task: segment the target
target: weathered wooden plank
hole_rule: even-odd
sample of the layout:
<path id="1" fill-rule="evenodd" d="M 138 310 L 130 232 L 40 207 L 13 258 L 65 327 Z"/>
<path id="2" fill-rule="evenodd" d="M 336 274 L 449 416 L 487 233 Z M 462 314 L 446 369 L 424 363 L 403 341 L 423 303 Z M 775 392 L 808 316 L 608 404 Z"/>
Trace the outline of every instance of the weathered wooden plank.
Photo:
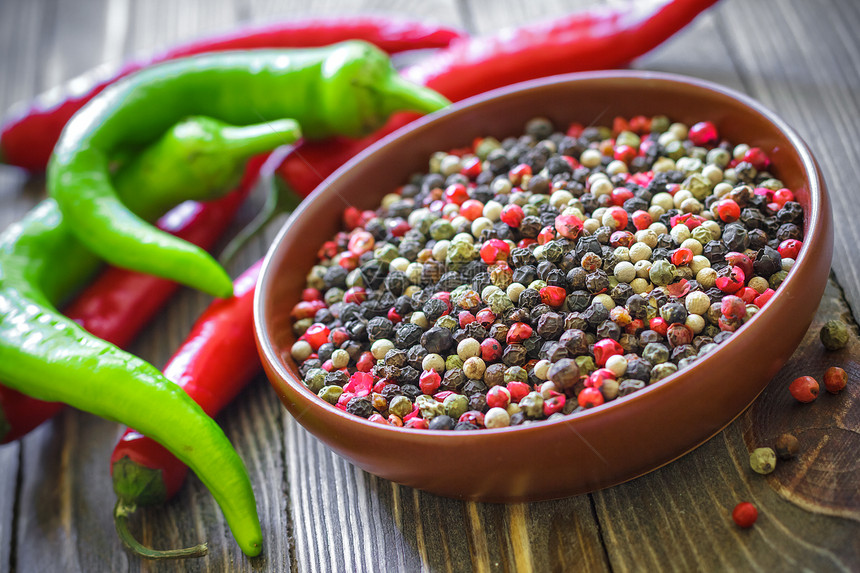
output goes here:
<path id="1" fill-rule="evenodd" d="M 854 2 L 788 0 L 777 4 L 762 2 L 733 2 L 720 12 L 725 20 L 726 41 L 733 47 L 733 56 L 749 83 L 751 93 L 779 113 L 806 140 L 822 167 L 833 204 L 835 226 L 839 234 L 834 248 L 833 269 L 856 319 L 860 301 L 860 264 L 855 247 L 860 239 L 860 230 L 855 222 L 860 216 L 860 205 L 856 200 L 856 182 L 860 176 L 860 167 L 856 159 L 860 154 L 860 146 L 856 134 L 860 128 L 860 100 L 856 97 L 860 84 L 860 41 L 856 32 L 860 22 L 860 10 Z M 764 33 L 760 22 L 767 22 L 768 33 Z"/>
<path id="2" fill-rule="evenodd" d="M 850 312 L 832 280 L 814 320 L 802 343 L 802 351 L 797 352 L 743 417 L 742 424 L 746 446 L 750 451 L 758 447 L 773 447 L 779 434 L 790 433 L 799 439 L 800 451 L 796 459 L 778 463 L 775 471 L 768 475 L 767 481 L 782 497 L 812 512 L 838 516 L 860 522 L 860 467 L 856 454 L 860 449 L 860 375 L 860 341 L 852 324 L 853 333 L 846 348 L 839 351 L 827 351 L 820 342 L 819 331 L 826 320 L 850 320 Z M 800 404 L 788 393 L 788 386 L 797 376 L 812 375 L 822 385 L 818 399 L 809 404 Z M 849 383 L 842 393 L 834 395 L 824 390 L 823 373 L 831 366 L 841 367 L 848 373 Z"/>
<path id="3" fill-rule="evenodd" d="M 9 573 L 14 565 L 13 531 L 16 524 L 15 517 L 15 504 L 17 496 L 20 444 L 12 443 L 0 447 L 0 573 Z"/>

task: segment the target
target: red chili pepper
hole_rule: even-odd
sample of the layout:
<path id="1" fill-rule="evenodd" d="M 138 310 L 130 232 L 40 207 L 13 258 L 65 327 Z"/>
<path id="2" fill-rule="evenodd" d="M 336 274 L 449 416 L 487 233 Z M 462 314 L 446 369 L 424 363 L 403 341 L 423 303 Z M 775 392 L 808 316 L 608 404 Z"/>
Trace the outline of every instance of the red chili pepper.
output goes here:
<path id="1" fill-rule="evenodd" d="M 75 320 L 91 333 L 121 347 L 128 345 L 139 332 L 180 286 L 175 282 L 110 266 L 64 310 L 64 314 Z M 210 248 L 224 231 L 241 203 L 253 189 L 263 158 L 255 158 L 249 164 L 243 180 L 236 190 L 221 199 L 203 204 L 192 202 L 183 203 L 159 220 L 159 227 L 204 248 Z M 0 444 L 19 438 L 58 413 L 64 405 L 40 401 L 0 385 L 0 418 L 5 418 L 10 430 L 0 438 Z"/>
<path id="2" fill-rule="evenodd" d="M 0 161 L 34 171 L 40 171 L 44 169 L 61 131 L 73 114 L 111 83 L 138 70 L 160 62 L 207 52 L 267 48 L 317 47 L 353 39 L 365 40 L 392 54 L 409 50 L 441 48 L 447 46 L 454 40 L 465 36 L 464 32 L 452 28 L 403 19 L 378 16 L 299 20 L 243 29 L 221 35 L 202 39 L 170 49 L 147 59 L 128 62 L 118 70 L 106 75 L 89 74 L 73 79 L 61 90 L 59 96 L 42 94 L 27 108 L 10 114 L 0 130 Z M 81 89 L 82 84 L 90 87 Z"/>
<path id="3" fill-rule="evenodd" d="M 234 297 L 227 299 L 219 299 L 213 302 L 195 323 L 187 339 L 171 358 L 163 371 L 166 377 L 180 385 L 204 410 L 208 415 L 213 416 L 232 400 L 235 396 L 262 368 L 257 354 L 253 332 L 253 301 L 256 282 L 262 265 L 261 259 L 234 281 Z M 157 442 L 130 429 L 124 434 L 111 455 L 112 472 L 117 463 L 126 458 L 143 469 L 161 470 L 160 474 L 168 499 L 179 490 L 188 468 Z M 114 481 L 123 477 L 114 475 Z"/>
<path id="4" fill-rule="evenodd" d="M 714 4 L 718 0 L 658 0 L 646 2 L 625 3 L 623 7 L 604 7 L 575 13 L 563 18 L 529 25 L 484 37 L 454 39 L 447 48 L 403 71 L 403 75 L 412 81 L 425 85 L 456 101 L 514 83 L 562 73 L 621 67 L 659 45 L 687 25 L 702 11 Z M 299 144 L 281 168 L 281 174 L 298 194 L 306 196 L 324 179 L 350 158 L 376 141 L 417 117 L 413 114 L 399 114 L 391 119 L 386 127 L 371 136 L 357 140 L 343 139 Z"/>

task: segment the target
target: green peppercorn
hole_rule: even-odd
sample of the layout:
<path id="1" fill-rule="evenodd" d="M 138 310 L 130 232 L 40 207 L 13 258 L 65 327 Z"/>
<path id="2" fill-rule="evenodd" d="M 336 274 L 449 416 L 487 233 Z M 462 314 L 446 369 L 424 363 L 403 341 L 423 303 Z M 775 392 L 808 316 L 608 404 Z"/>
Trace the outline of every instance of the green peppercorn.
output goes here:
<path id="1" fill-rule="evenodd" d="M 487 299 L 489 305 L 492 312 L 498 316 L 502 315 L 514 306 L 512 301 L 507 295 L 505 291 L 499 290 L 491 292 Z"/>
<path id="2" fill-rule="evenodd" d="M 320 368 L 312 368 L 305 374 L 304 381 L 305 384 L 311 392 L 318 393 L 324 387 L 326 371 Z"/>
<path id="3" fill-rule="evenodd" d="M 750 468 L 757 473 L 764 475 L 768 474 L 774 471 L 777 460 L 775 451 L 768 447 L 763 447 L 757 448 L 750 454 Z"/>
<path id="4" fill-rule="evenodd" d="M 663 343 L 653 342 L 646 345 L 642 352 L 642 357 L 653 365 L 664 363 L 668 361 L 670 356 L 670 351 Z"/>
<path id="5" fill-rule="evenodd" d="M 485 137 L 479 142 L 475 149 L 475 153 L 480 160 L 485 160 L 490 153 L 492 151 L 501 147 L 500 141 L 493 137 Z"/>
<path id="6" fill-rule="evenodd" d="M 416 398 L 416 405 L 417 403 L 421 416 L 428 421 L 437 416 L 445 414 L 445 409 L 442 403 L 438 402 L 435 398 L 422 394 Z"/>
<path id="7" fill-rule="evenodd" d="M 401 395 L 397 395 L 391 399 L 388 405 L 389 412 L 396 415 L 401 418 L 409 414 L 413 409 L 413 405 L 408 397 Z"/>
<path id="8" fill-rule="evenodd" d="M 301 319 L 295 322 L 293 326 L 293 333 L 297 336 L 301 336 L 315 321 L 311 318 L 304 318 L 306 319 Z"/>
<path id="9" fill-rule="evenodd" d="M 448 220 L 443 219 L 439 219 L 430 224 L 429 233 L 432 238 L 437 241 L 451 239 L 456 233 L 454 227 Z"/>
<path id="10" fill-rule="evenodd" d="M 343 392 L 343 388 L 339 386 L 335 385 L 329 385 L 319 389 L 318 396 L 331 404 L 336 404 L 338 400 Z"/>
<path id="11" fill-rule="evenodd" d="M 586 376 L 592 373 L 597 369 L 596 365 L 592 356 L 583 355 L 581 356 L 577 356 L 574 360 L 581 374 Z"/>
<path id="12" fill-rule="evenodd" d="M 511 366 L 506 369 L 504 373 L 504 382 L 507 383 L 515 381 L 522 382 L 528 382 L 528 375 L 527 371 L 523 368 L 519 366 Z"/>
<path id="13" fill-rule="evenodd" d="M 453 419 L 456 420 L 469 409 L 469 400 L 467 396 L 460 394 L 451 394 L 445 398 L 442 404 L 444 409 L 444 413 Z"/>
<path id="14" fill-rule="evenodd" d="M 384 243 L 376 248 L 374 251 L 374 258 L 389 263 L 400 256 L 398 248 L 388 243 Z"/>
<path id="15" fill-rule="evenodd" d="M 843 321 L 834 319 L 826 322 L 820 330 L 820 339 L 825 348 L 832 351 L 839 350 L 846 346 L 849 338 L 849 333 L 848 326 Z"/>
<path id="16" fill-rule="evenodd" d="M 674 280 L 676 273 L 676 267 L 670 262 L 664 259 L 660 259 L 653 262 L 649 271 L 649 278 L 654 285 L 663 286 L 670 284 Z"/>
<path id="17" fill-rule="evenodd" d="M 543 411 L 544 399 L 540 392 L 535 391 L 528 394 L 520 400 L 519 405 L 522 411 L 527 418 L 536 419 L 543 418 Z"/>
<path id="18" fill-rule="evenodd" d="M 651 369 L 650 378 L 650 383 L 654 383 L 673 374 L 678 371 L 678 366 L 670 362 L 664 362 L 656 365 Z"/>
<path id="19" fill-rule="evenodd" d="M 461 370 L 464 364 L 464 362 L 457 354 L 453 354 L 446 357 L 445 362 L 445 370 L 448 371 L 457 369 Z"/>

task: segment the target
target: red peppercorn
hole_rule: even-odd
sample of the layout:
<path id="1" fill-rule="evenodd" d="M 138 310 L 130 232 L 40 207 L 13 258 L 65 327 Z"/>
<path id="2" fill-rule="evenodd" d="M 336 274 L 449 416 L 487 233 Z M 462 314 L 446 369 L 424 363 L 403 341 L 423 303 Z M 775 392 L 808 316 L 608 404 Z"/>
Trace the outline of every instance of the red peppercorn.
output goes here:
<path id="1" fill-rule="evenodd" d="M 541 302 L 553 308 L 560 308 L 564 303 L 567 293 L 563 287 L 557 286 L 545 286 L 539 290 Z"/>
<path id="2" fill-rule="evenodd" d="M 292 318 L 299 320 L 307 318 L 313 318 L 317 311 L 327 307 L 324 301 L 320 300 L 314 300 L 310 301 L 302 301 L 296 304 L 291 313 Z"/>
<path id="3" fill-rule="evenodd" d="M 354 253 L 348 252 L 342 253 L 338 262 L 339 266 L 349 271 L 356 269 L 358 267 L 359 255 Z"/>
<path id="4" fill-rule="evenodd" d="M 474 199 L 468 199 L 461 205 L 459 214 L 470 221 L 473 221 L 483 215 L 484 204 L 479 201 Z"/>
<path id="5" fill-rule="evenodd" d="M 322 294 L 319 290 L 314 288 L 309 287 L 302 290 L 302 302 L 309 302 L 317 300 L 322 300 Z"/>
<path id="6" fill-rule="evenodd" d="M 444 192 L 445 202 L 448 203 L 453 203 L 457 205 L 462 205 L 469 197 L 468 191 L 465 185 L 461 183 L 454 183 L 446 188 Z"/>
<path id="7" fill-rule="evenodd" d="M 314 350 L 318 350 L 321 345 L 327 342 L 331 330 L 323 324 L 319 323 L 313 323 L 306 331 L 303 335 L 305 340 L 309 343 Z"/>
<path id="8" fill-rule="evenodd" d="M 787 202 L 795 200 L 794 195 L 792 191 L 786 188 L 783 188 L 776 191 L 773 196 L 773 200 L 781 209 Z"/>
<path id="9" fill-rule="evenodd" d="M 680 224 L 684 224 L 691 231 L 702 224 L 704 221 L 703 217 L 690 213 L 684 213 L 686 214 L 676 215 L 670 218 L 670 225 L 673 227 Z"/>
<path id="10" fill-rule="evenodd" d="M 584 222 L 581 219 L 574 215 L 569 214 L 565 215 L 564 214 L 556 216 L 555 220 L 555 230 L 563 237 L 573 240 L 577 240 L 581 234 Z"/>
<path id="11" fill-rule="evenodd" d="M 465 328 L 469 324 L 476 321 L 476 317 L 469 311 L 464 310 L 459 312 L 458 317 L 458 321 L 460 328 Z"/>
<path id="12" fill-rule="evenodd" d="M 737 202 L 732 199 L 721 199 L 716 206 L 716 212 L 719 219 L 726 223 L 731 223 L 737 221 L 740 217 L 741 209 Z"/>
<path id="13" fill-rule="evenodd" d="M 645 230 L 653 223 L 653 219 L 647 211 L 643 210 L 638 210 L 633 213 L 632 220 L 634 227 L 638 230 Z"/>
<path id="14" fill-rule="evenodd" d="M 360 255 L 373 250 L 375 244 L 375 240 L 372 234 L 363 230 L 356 230 L 349 239 L 347 248 L 352 254 Z"/>
<path id="15" fill-rule="evenodd" d="M 815 400 L 820 390 L 818 382 L 811 376 L 802 376 L 797 378 L 790 384 L 789 389 L 790 392 L 794 398 L 803 403 L 808 403 Z"/>
<path id="16" fill-rule="evenodd" d="M 501 385 L 497 385 L 490 388 L 487 393 L 486 398 L 487 404 L 490 408 L 495 407 L 506 408 L 509 404 L 511 400 L 511 394 L 508 389 Z"/>
<path id="17" fill-rule="evenodd" d="M 364 287 L 360 287 L 356 286 L 350 288 L 344 293 L 343 300 L 346 303 L 354 303 L 359 304 L 364 301 L 367 297 L 366 289 Z"/>
<path id="18" fill-rule="evenodd" d="M 688 132 L 688 138 L 695 146 L 707 146 L 714 145 L 718 139 L 718 134 L 716 126 L 711 121 L 702 121 L 691 126 Z"/>
<path id="19" fill-rule="evenodd" d="M 531 387 L 526 383 L 518 381 L 511 381 L 506 384 L 506 387 L 511 397 L 511 401 L 514 403 L 518 403 L 527 395 L 532 391 Z"/>
<path id="20" fill-rule="evenodd" d="M 613 206 L 608 209 L 607 212 L 614 221 L 616 230 L 623 230 L 627 227 L 628 221 L 628 215 L 626 211 L 621 207 Z"/>
<path id="21" fill-rule="evenodd" d="M 758 515 L 757 509 L 750 502 L 742 502 L 737 504 L 732 513 L 732 519 L 737 526 L 743 528 L 749 528 L 756 522 Z"/>
<path id="22" fill-rule="evenodd" d="M 770 160 L 767 154 L 759 147 L 752 147 L 743 155 L 742 161 L 752 164 L 754 168 L 760 171 L 767 169 L 770 164 Z"/>
<path id="23" fill-rule="evenodd" d="M 519 227 L 524 217 L 524 213 L 521 206 L 512 203 L 505 206 L 502 210 L 500 216 L 500 220 L 509 226 L 515 228 Z"/>
<path id="24" fill-rule="evenodd" d="M 472 157 L 467 159 L 462 163 L 461 174 L 472 179 L 476 178 L 482 171 L 482 163 L 479 157 Z"/>
<path id="25" fill-rule="evenodd" d="M 464 413 L 459 417 L 458 422 L 464 422 L 474 424 L 480 428 L 484 428 L 484 415 L 482 412 L 475 410 L 471 410 Z"/>
<path id="26" fill-rule="evenodd" d="M 428 429 L 428 424 L 427 420 L 419 417 L 414 416 L 408 419 L 408 421 L 406 417 L 403 418 L 403 427 L 414 429 Z"/>
<path id="27" fill-rule="evenodd" d="M 668 325 L 665 320 L 661 317 L 655 317 L 649 320 L 649 326 L 650 330 L 652 330 L 665 337 L 668 329 Z"/>
<path id="28" fill-rule="evenodd" d="M 506 261 L 510 254 L 510 247 L 508 243 L 500 239 L 489 239 L 483 243 L 480 249 L 480 255 L 482 260 L 487 264 L 491 264 L 497 261 Z"/>
<path id="29" fill-rule="evenodd" d="M 548 417 L 553 414 L 561 411 L 565 405 L 566 399 L 565 395 L 555 391 L 550 391 L 550 397 L 544 400 L 543 407 L 544 416 Z"/>
<path id="30" fill-rule="evenodd" d="M 628 165 L 637 155 L 637 149 L 629 145 L 622 145 L 624 144 L 615 146 L 613 155 L 613 159 L 622 161 Z"/>
<path id="31" fill-rule="evenodd" d="M 584 383 L 585 387 L 599 389 L 603 384 L 605 380 L 615 380 L 616 378 L 615 373 L 606 368 L 600 368 L 589 374 Z"/>
<path id="32" fill-rule="evenodd" d="M 752 260 L 747 255 L 743 253 L 733 251 L 726 254 L 724 258 L 729 265 L 734 266 L 738 266 L 743 272 L 745 277 L 750 277 L 754 276 L 754 268 Z"/>
<path id="33" fill-rule="evenodd" d="M 758 292 L 754 289 L 750 287 L 742 287 L 736 294 L 743 302 L 749 304 L 754 303 L 755 299 L 759 296 Z"/>
<path id="34" fill-rule="evenodd" d="M 753 303 L 760 308 L 764 306 L 764 304 L 768 302 L 776 292 L 772 289 L 768 288 L 763 293 L 756 297 Z"/>
<path id="35" fill-rule="evenodd" d="M 496 321 L 496 315 L 488 308 L 486 308 L 481 310 L 476 314 L 476 318 L 479 323 L 486 328 L 488 328 Z"/>
<path id="36" fill-rule="evenodd" d="M 387 318 L 393 322 L 395 324 L 396 324 L 402 321 L 402 318 L 397 312 L 394 308 L 390 308 L 387 313 Z"/>
<path id="37" fill-rule="evenodd" d="M 337 347 L 339 347 L 350 338 L 348 331 L 343 327 L 332 328 L 329 335 L 329 341 Z"/>
<path id="38" fill-rule="evenodd" d="M 586 387 L 578 394 L 577 399 L 579 405 L 584 408 L 589 408 L 598 406 L 604 403 L 604 398 L 599 389 Z"/>
<path id="39" fill-rule="evenodd" d="M 376 361 L 371 352 L 367 351 L 362 353 L 356 363 L 356 367 L 358 371 L 365 372 L 370 372 L 373 366 L 376 362 Z"/>
<path id="40" fill-rule="evenodd" d="M 554 228 L 549 226 L 545 226 L 547 227 L 542 228 L 538 235 L 537 240 L 538 244 L 543 245 L 552 240 L 556 239 L 556 232 Z"/>
<path id="41" fill-rule="evenodd" d="M 378 394 L 382 392 L 385 386 L 389 384 L 389 382 L 385 379 L 380 379 L 375 382 L 372 389 L 373 392 Z"/>
<path id="42" fill-rule="evenodd" d="M 362 215 L 360 210 L 353 206 L 349 206 L 344 210 L 343 214 L 343 218 L 344 226 L 350 231 L 361 225 L 361 219 Z"/>
<path id="43" fill-rule="evenodd" d="M 511 169 L 508 174 L 508 178 L 512 184 L 512 185 L 517 186 L 521 184 L 524 176 L 528 176 L 532 175 L 532 168 L 527 164 L 519 164 Z"/>
<path id="44" fill-rule="evenodd" d="M 612 190 L 611 195 L 612 204 L 618 207 L 622 207 L 625 201 L 634 197 L 634 193 L 626 187 L 617 187 Z"/>
<path id="45" fill-rule="evenodd" d="M 613 248 L 624 247 L 630 248 L 636 241 L 635 236 L 631 232 L 624 230 L 613 231 L 610 237 L 610 244 Z"/>
<path id="46" fill-rule="evenodd" d="M 433 369 L 422 372 L 420 376 L 419 381 L 419 387 L 424 394 L 430 395 L 434 394 L 441 384 L 441 376 Z"/>
<path id="47" fill-rule="evenodd" d="M 405 233 L 411 229 L 411 227 L 407 221 L 403 219 L 398 219 L 387 224 L 387 227 L 392 236 L 397 237 L 402 237 Z"/>
<path id="48" fill-rule="evenodd" d="M 533 331 L 531 326 L 522 322 L 516 322 L 511 325 L 506 338 L 506 342 L 509 344 L 521 342 L 527 339 L 532 335 Z"/>
<path id="49" fill-rule="evenodd" d="M 344 391 L 340 396 L 335 406 L 340 409 L 345 410 L 348 402 L 356 396 L 353 393 Z"/>
<path id="50" fill-rule="evenodd" d="M 829 393 L 836 394 L 843 390 L 847 384 L 847 374 L 845 370 L 839 367 L 834 366 L 827 369 L 824 375 L 824 382 L 825 388 Z"/>
<path id="51" fill-rule="evenodd" d="M 519 241 L 518 240 L 517 247 L 520 248 L 527 248 L 531 245 L 537 243 L 536 239 L 530 238 L 524 238 Z"/>
<path id="52" fill-rule="evenodd" d="M 500 342 L 494 338 L 488 337 L 482 341 L 480 345 L 481 351 L 481 357 L 484 362 L 491 362 L 497 360 L 502 357 L 503 351 L 502 346 Z"/>
<path id="53" fill-rule="evenodd" d="M 629 121 L 629 126 L 630 130 L 638 134 L 643 134 L 651 131 L 651 119 L 646 116 L 642 115 L 638 115 L 632 117 Z"/>
<path id="54" fill-rule="evenodd" d="M 686 265 L 690 263 L 693 259 L 693 251 L 688 248 L 683 247 L 675 250 L 671 252 L 670 259 L 673 265 L 679 266 Z"/>
<path id="55" fill-rule="evenodd" d="M 618 342 L 610 338 L 604 338 L 594 344 L 593 354 L 594 353 L 595 362 L 598 366 L 603 367 L 610 356 L 623 354 L 624 350 Z"/>
<path id="56" fill-rule="evenodd" d="M 777 250 L 782 258 L 787 258 L 796 259 L 800 251 L 803 244 L 801 241 L 794 239 L 787 239 L 781 242 Z"/>
<path id="57" fill-rule="evenodd" d="M 742 299 L 733 295 L 726 295 L 721 302 L 721 311 L 722 315 L 730 319 L 740 319 L 744 317 L 746 312 L 746 307 Z"/>
<path id="58" fill-rule="evenodd" d="M 738 266 L 734 266 L 729 269 L 728 274 L 721 275 L 716 278 L 716 285 L 722 292 L 732 294 L 741 289 L 745 283 L 745 275 L 742 269 Z"/>

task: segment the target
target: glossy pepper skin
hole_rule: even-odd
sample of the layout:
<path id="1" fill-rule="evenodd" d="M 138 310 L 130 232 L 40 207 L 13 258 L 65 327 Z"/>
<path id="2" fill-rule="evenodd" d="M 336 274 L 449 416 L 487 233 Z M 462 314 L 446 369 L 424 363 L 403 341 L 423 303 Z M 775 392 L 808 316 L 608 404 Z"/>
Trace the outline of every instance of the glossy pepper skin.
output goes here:
<path id="1" fill-rule="evenodd" d="M 273 48 L 305 48 L 325 46 L 348 40 L 364 40 L 391 54 L 412 50 L 441 48 L 466 35 L 463 31 L 444 26 L 406 19 L 378 15 L 352 16 L 345 17 L 300 19 L 242 28 L 227 33 L 199 39 L 169 49 L 146 59 L 129 61 L 116 71 L 105 74 L 95 70 L 69 81 L 60 89 L 41 94 L 28 104 L 10 112 L 0 127 L 0 162 L 18 166 L 31 171 L 43 171 L 47 165 L 52 151 L 64 126 L 78 110 L 112 83 L 139 70 L 170 60 L 209 52 Z"/>
<path id="2" fill-rule="evenodd" d="M 513 30 L 505 30 L 491 35 L 456 39 L 447 47 L 401 72 L 409 80 L 434 90 L 455 102 L 491 89 L 548 75 L 624 66 L 668 39 L 691 22 L 699 14 L 714 4 L 716 0 L 651 0 L 596 7 L 544 22 L 528 23 Z M 382 130 L 362 139 L 340 139 L 329 141 L 304 141 L 295 146 L 295 151 L 284 163 L 281 170 L 290 187 L 298 194 L 307 195 L 340 165 L 370 145 L 414 119 L 414 115 L 402 114 L 393 118 Z"/>
<path id="3" fill-rule="evenodd" d="M 253 494 L 245 467 L 218 426 L 184 393 L 149 364 L 92 335 L 55 309 L 54 304 L 83 283 L 98 267 L 101 262 L 76 239 L 53 200 L 48 198 L 0 235 L 0 376 L 8 387 L 47 402 L 62 402 L 109 419 L 131 425 L 154 437 L 194 468 L 221 506 L 242 550 L 252 556 L 260 552 L 261 536 Z M 121 199 L 128 201 L 144 220 L 153 220 L 168 207 L 191 197 L 203 198 L 200 182 L 206 182 L 213 197 L 223 193 L 241 172 L 247 158 L 279 144 L 285 137 L 293 140 L 300 135 L 296 122 L 285 120 L 277 125 L 278 130 L 261 133 L 254 128 L 245 128 L 244 146 L 235 128 L 204 118 L 190 118 L 179 123 L 150 148 L 127 162 L 117 177 Z M 168 170 L 173 176 L 148 203 L 140 189 L 146 181 L 147 165 L 157 171 Z M 229 151 L 224 144 L 223 132 L 228 131 Z M 190 154 L 176 153 L 177 149 L 197 150 Z"/>
<path id="4" fill-rule="evenodd" d="M 437 110 L 449 102 L 434 92 L 408 83 L 399 76 L 384 53 L 368 43 L 352 41 L 321 49 L 268 51 L 225 52 L 172 61 L 141 71 L 113 85 L 82 109 L 68 123 L 57 144 L 48 169 L 47 188 L 80 241 L 114 265 L 169 278 L 217 296 L 229 296 L 232 286 L 222 267 L 204 251 L 160 231 L 130 211 L 118 198 L 108 173 L 111 156 L 124 149 L 145 145 L 186 115 L 202 115 L 238 125 L 289 118 L 299 121 L 304 137 L 314 139 L 336 134 L 358 136 L 379 128 L 393 111 L 410 110 L 426 113 Z"/>
<path id="5" fill-rule="evenodd" d="M 76 295 L 73 301 L 63 308 L 63 313 L 90 333 L 119 347 L 126 347 L 179 287 L 177 283 L 164 279 L 115 267 L 107 267 L 88 285 Z M 264 156 L 258 156 L 249 160 L 244 176 L 238 187 L 222 198 L 206 202 L 185 201 L 159 219 L 160 228 L 206 249 L 211 248 L 232 220 L 236 211 L 254 187 Z M 0 444 L 18 439 L 58 413 L 65 405 L 55 402 L 43 402 L 0 385 Z"/>

